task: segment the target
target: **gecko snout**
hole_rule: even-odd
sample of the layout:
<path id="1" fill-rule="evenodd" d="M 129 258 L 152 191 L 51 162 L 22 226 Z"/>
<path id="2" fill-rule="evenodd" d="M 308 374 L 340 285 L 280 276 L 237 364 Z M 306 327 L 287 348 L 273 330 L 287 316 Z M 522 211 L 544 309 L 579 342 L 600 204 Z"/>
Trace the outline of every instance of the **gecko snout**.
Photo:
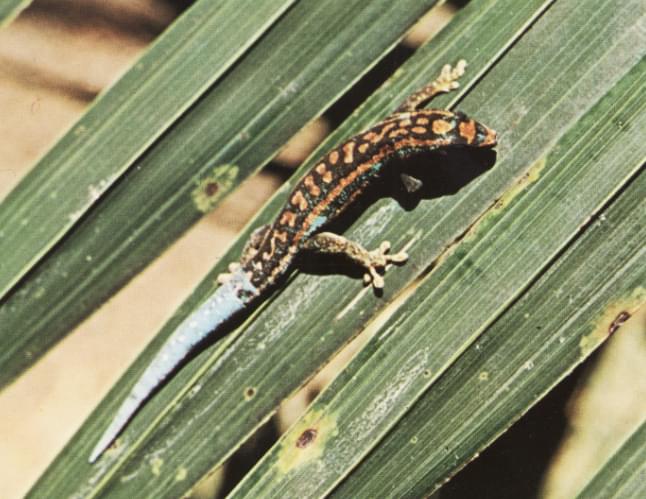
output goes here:
<path id="1" fill-rule="evenodd" d="M 477 131 L 478 143 L 480 147 L 493 147 L 497 145 L 497 135 L 495 131 L 491 129 L 484 125 L 477 123 Z"/>

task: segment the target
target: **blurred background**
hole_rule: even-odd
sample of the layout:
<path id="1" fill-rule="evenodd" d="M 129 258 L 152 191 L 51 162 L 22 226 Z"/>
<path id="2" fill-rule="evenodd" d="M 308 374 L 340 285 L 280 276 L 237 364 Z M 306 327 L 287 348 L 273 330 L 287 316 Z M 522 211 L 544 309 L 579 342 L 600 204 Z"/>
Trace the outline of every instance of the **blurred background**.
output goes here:
<path id="1" fill-rule="evenodd" d="M 0 393 L 0 498 L 22 497 L 112 385 L 216 261 L 244 224 L 314 147 L 421 44 L 444 26 L 464 2 L 447 2 L 431 10 L 393 51 L 320 118 L 301 131 L 275 160 L 193 228 L 125 288 L 81 325 L 21 378 Z M 75 122 L 99 93 L 116 81 L 154 38 L 192 3 L 186 0 L 36 0 L 10 25 L 0 29 L 0 200 L 4 198 L 41 155 Z M 646 383 L 642 368 L 646 355 L 646 314 L 643 309 L 601 350 L 580 367 L 480 457 L 442 490 L 442 497 L 569 497 L 603 452 L 610 452 L 644 410 Z M 371 332 L 367 331 L 298 394 L 283 404 L 278 414 L 236 454 L 224 469 L 202 484 L 195 495 L 216 498 L 232 486 L 348 360 Z"/>

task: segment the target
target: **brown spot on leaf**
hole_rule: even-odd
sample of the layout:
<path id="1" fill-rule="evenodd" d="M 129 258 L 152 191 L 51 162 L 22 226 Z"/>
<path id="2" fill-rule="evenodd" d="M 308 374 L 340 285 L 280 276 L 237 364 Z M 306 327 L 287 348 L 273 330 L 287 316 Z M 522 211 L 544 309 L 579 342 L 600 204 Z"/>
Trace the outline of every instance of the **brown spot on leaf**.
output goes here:
<path id="1" fill-rule="evenodd" d="M 619 329 L 623 323 L 627 321 L 632 315 L 626 311 L 621 311 L 618 315 L 613 321 L 610 325 L 608 329 L 608 334 L 611 335 Z"/>
<path id="2" fill-rule="evenodd" d="M 296 441 L 296 448 L 302 449 L 308 447 L 316 439 L 318 432 L 315 428 L 309 428 L 302 432 Z"/>
<path id="3" fill-rule="evenodd" d="M 218 183 L 214 182 L 208 182 L 205 186 L 204 190 L 207 196 L 211 197 L 215 195 L 219 189 L 219 187 Z"/>
<path id="4" fill-rule="evenodd" d="M 256 393 L 256 389 L 253 387 L 247 387 L 244 392 L 244 398 L 247 400 L 249 400 L 254 397 Z"/>

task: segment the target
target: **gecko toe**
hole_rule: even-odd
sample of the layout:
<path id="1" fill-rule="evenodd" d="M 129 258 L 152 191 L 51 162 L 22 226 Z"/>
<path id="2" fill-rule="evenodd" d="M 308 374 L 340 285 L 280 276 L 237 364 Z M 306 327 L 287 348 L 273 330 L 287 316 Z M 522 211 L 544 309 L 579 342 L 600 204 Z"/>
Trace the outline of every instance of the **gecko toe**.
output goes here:
<path id="1" fill-rule="evenodd" d="M 374 288 L 378 290 L 379 290 L 383 289 L 384 285 L 384 280 L 382 276 L 377 272 L 375 268 L 371 266 L 369 269 L 370 274 L 373 287 Z"/>
<path id="2" fill-rule="evenodd" d="M 406 251 L 402 251 L 388 256 L 386 256 L 388 263 L 402 263 L 407 261 L 409 257 L 409 256 Z"/>

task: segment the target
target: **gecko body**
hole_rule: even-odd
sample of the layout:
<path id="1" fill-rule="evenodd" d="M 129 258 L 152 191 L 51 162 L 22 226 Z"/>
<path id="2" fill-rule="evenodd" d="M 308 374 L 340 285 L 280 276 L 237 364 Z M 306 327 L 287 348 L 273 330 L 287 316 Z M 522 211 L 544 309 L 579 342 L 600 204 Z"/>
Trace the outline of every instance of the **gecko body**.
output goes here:
<path id="1" fill-rule="evenodd" d="M 114 439 L 144 402 L 181 363 L 197 345 L 235 315 L 248 308 L 288 273 L 297 255 L 304 249 L 327 253 L 342 253 L 367 270 L 363 280 L 377 288 L 383 287 L 383 279 L 379 271 L 390 263 L 402 263 L 408 258 L 404 252 L 389 254 L 390 245 L 385 241 L 377 250 L 368 251 L 359 244 L 332 233 L 321 231 L 325 226 L 335 219 L 362 194 L 371 183 L 379 181 L 394 155 L 404 158 L 414 154 L 449 147 L 492 147 L 496 145 L 496 132 L 460 113 L 437 109 L 417 109 L 436 95 L 457 88 L 457 79 L 464 73 L 465 63 L 461 61 L 453 68 L 445 65 L 439 78 L 408 98 L 396 112 L 369 129 L 354 136 L 325 155 L 298 183 L 289 195 L 285 205 L 273 223 L 256 229 L 244 250 L 239 263 L 230 266 L 230 273 L 219 276 L 220 287 L 178 326 L 140 377 L 92 452 L 89 461 L 94 462 Z M 414 190 L 419 180 L 409 179 Z"/>

